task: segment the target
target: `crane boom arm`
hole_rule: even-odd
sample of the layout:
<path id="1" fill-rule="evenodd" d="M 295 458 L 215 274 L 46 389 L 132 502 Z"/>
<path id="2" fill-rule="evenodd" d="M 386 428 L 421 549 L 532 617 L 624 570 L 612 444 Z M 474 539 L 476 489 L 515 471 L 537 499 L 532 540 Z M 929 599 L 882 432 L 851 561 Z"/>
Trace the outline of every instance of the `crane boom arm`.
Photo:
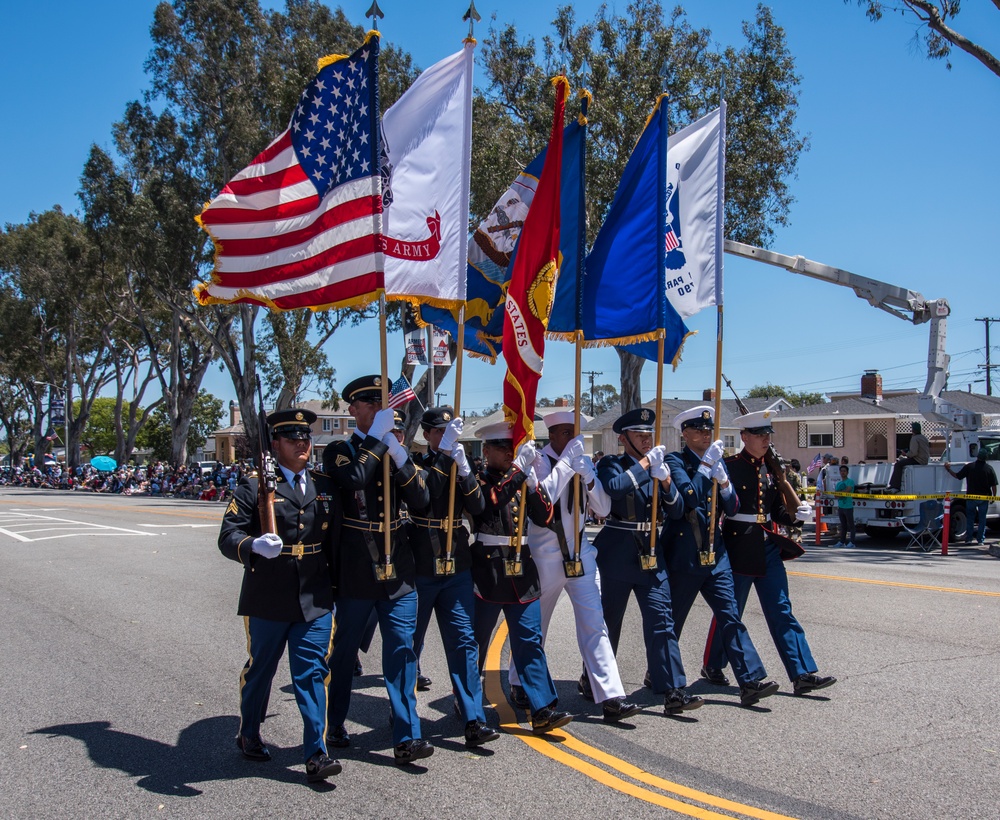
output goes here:
<path id="1" fill-rule="evenodd" d="M 950 357 L 946 352 L 947 318 L 951 311 L 946 299 L 928 300 L 920 293 L 807 259 L 802 256 L 791 256 L 726 239 L 723 248 L 726 253 L 783 268 L 791 272 L 850 288 L 860 297 L 873 306 L 915 325 L 930 322 L 927 381 L 923 393 L 918 400 L 919 411 L 928 419 L 945 424 L 954 431 L 976 430 L 981 423 L 981 416 L 951 404 L 940 397 L 948 378 Z"/>

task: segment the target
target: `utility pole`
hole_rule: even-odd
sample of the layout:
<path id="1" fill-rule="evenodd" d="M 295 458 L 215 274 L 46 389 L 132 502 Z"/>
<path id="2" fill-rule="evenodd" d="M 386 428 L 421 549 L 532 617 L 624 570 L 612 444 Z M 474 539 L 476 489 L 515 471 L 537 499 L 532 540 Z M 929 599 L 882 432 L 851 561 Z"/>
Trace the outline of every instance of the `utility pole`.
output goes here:
<path id="1" fill-rule="evenodd" d="M 435 400 L 436 406 L 441 406 L 441 397 L 447 394 L 444 392 L 435 392 Z"/>
<path id="2" fill-rule="evenodd" d="M 991 364 L 990 337 L 990 324 L 996 322 L 1000 322 L 999 318 L 977 318 L 976 321 L 984 322 L 985 332 L 986 364 L 978 367 L 984 367 L 986 372 L 986 395 L 992 396 L 991 383 L 991 371 L 993 368 L 1000 367 L 1000 365 Z"/>
<path id="3" fill-rule="evenodd" d="M 589 376 L 590 384 L 590 415 L 594 416 L 594 397 L 595 377 L 604 374 L 600 371 L 581 371 L 582 375 L 586 375 Z"/>

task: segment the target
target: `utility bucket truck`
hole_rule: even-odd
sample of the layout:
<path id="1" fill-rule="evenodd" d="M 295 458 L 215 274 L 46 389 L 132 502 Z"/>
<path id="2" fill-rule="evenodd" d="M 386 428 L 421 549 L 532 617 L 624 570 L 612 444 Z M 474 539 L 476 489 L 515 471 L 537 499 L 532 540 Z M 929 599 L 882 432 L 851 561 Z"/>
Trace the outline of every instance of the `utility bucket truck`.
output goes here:
<path id="1" fill-rule="evenodd" d="M 782 268 L 788 271 L 853 289 L 856 295 L 875 307 L 913 324 L 930 323 L 927 382 L 918 399 L 918 409 L 924 418 L 945 430 L 948 444 L 942 458 L 925 465 L 910 465 L 904 469 L 899 493 L 887 487 L 893 464 L 850 465 L 850 474 L 860 494 L 888 495 L 936 495 L 962 492 L 965 482 L 953 478 L 944 469 L 944 462 L 951 462 L 953 471 L 957 472 L 963 464 L 974 459 L 981 446 L 1000 476 L 1000 434 L 981 434 L 982 416 L 944 400 L 941 395 L 946 387 L 950 357 L 946 352 L 947 319 L 951 309 L 946 299 L 928 300 L 919 293 L 797 256 L 789 256 L 726 239 L 725 252 Z M 870 536 L 892 538 L 902 529 L 901 518 L 909 526 L 918 524 L 920 500 L 887 499 L 855 499 L 855 524 Z M 967 525 L 965 501 L 959 496 L 952 501 L 950 538 L 955 541 L 965 536 Z M 993 528 L 1000 523 L 1000 504 L 991 502 L 987 519 Z M 840 477 L 838 471 L 828 471 L 826 487 L 817 487 L 817 491 L 833 491 Z M 829 522 L 837 521 L 834 515 L 823 519 Z"/>

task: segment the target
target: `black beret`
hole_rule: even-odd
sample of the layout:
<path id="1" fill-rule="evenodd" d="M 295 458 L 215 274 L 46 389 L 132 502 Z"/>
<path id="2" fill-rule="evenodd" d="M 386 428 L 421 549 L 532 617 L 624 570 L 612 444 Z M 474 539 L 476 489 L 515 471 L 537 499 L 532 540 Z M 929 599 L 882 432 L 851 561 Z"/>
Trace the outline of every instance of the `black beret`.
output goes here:
<path id="1" fill-rule="evenodd" d="M 273 412 L 267 418 L 267 423 L 271 429 L 272 437 L 281 436 L 294 439 L 307 439 L 311 437 L 310 425 L 317 420 L 317 415 L 313 411 L 297 408 L 289 408 L 287 409 Z"/>
<path id="2" fill-rule="evenodd" d="M 342 397 L 349 403 L 361 400 L 373 400 L 382 398 L 382 378 L 378 373 L 357 378 L 347 384 L 341 393 Z"/>
<path id="3" fill-rule="evenodd" d="M 620 416 L 613 424 L 613 431 L 620 434 L 626 431 L 631 430 L 648 433 L 653 432 L 656 415 L 653 410 L 646 408 L 637 408 Z"/>
<path id="4" fill-rule="evenodd" d="M 454 417 L 454 409 L 450 406 L 443 406 L 439 407 L 431 407 L 425 410 L 421 418 L 421 425 L 425 429 L 445 428 Z"/>

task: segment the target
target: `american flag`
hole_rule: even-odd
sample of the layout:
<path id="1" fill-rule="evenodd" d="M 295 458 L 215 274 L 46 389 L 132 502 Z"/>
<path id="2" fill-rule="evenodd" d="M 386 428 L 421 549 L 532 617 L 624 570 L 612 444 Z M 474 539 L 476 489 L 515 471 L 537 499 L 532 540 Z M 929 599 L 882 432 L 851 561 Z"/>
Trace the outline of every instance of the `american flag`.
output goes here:
<path id="1" fill-rule="evenodd" d="M 394 409 L 403 405 L 410 401 L 416 399 L 416 395 L 405 376 L 401 375 L 390 387 L 388 402 L 388 408 Z"/>
<path id="2" fill-rule="evenodd" d="M 679 247 L 679 242 L 671 226 L 668 226 L 665 236 L 665 251 L 669 252 Z"/>
<path id="3" fill-rule="evenodd" d="M 305 90 L 292 115 L 289 127 L 229 182 L 198 218 L 215 243 L 216 263 L 211 282 L 199 285 L 195 292 L 201 304 L 245 302 L 279 309 L 340 307 L 367 304 L 384 288 L 381 179 L 379 162 L 377 73 L 379 41 L 374 32 L 353 55 L 336 59 L 324 66 Z"/>
<path id="4" fill-rule="evenodd" d="M 814 459 L 810 463 L 807 469 L 807 473 L 812 473 L 822 465 L 822 455 L 818 452 Z"/>

